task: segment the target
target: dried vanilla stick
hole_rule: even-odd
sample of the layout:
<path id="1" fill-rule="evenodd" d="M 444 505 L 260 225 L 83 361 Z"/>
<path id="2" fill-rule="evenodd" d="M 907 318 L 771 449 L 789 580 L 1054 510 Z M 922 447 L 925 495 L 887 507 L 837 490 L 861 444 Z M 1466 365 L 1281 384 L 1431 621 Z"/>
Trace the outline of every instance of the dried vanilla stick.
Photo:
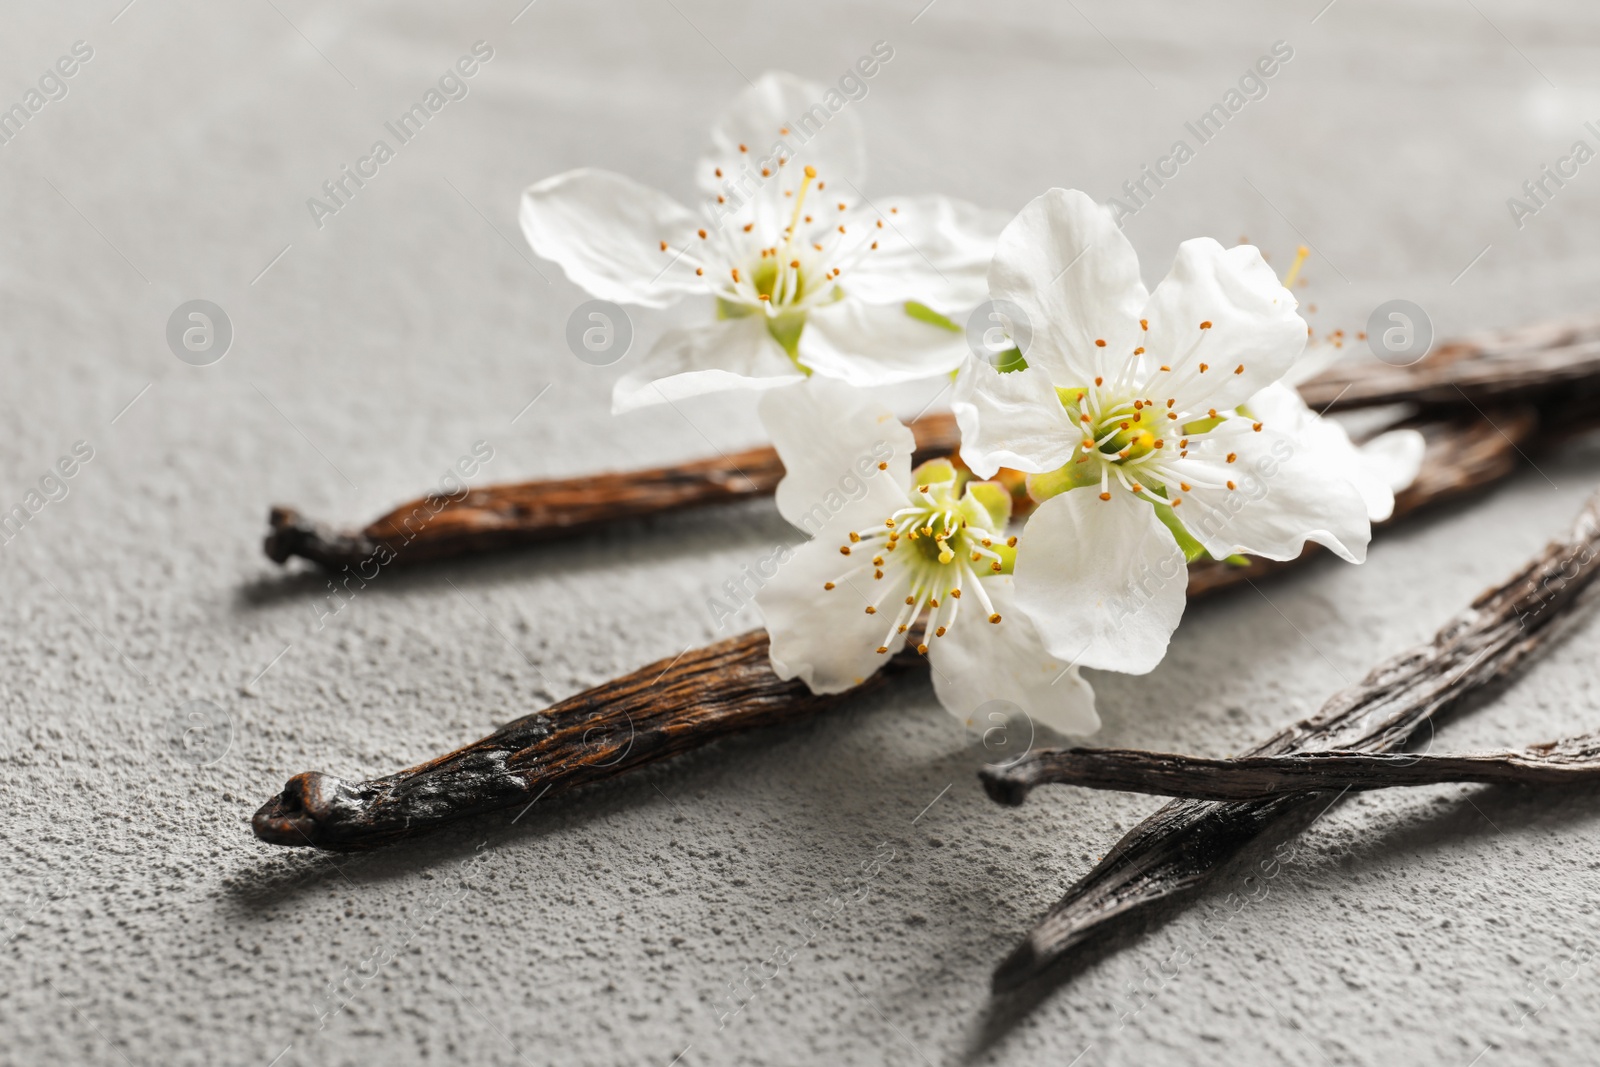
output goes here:
<path id="1" fill-rule="evenodd" d="M 1350 750 L 1324 750 L 1219 759 L 1135 750 L 1080 748 L 1031 752 L 1009 768 L 981 770 L 979 776 L 992 800 L 1011 806 L 1020 805 L 1033 788 L 1049 783 L 1198 800 L 1269 800 L 1312 790 L 1355 791 L 1454 783 L 1538 786 L 1581 784 L 1600 780 L 1600 735 L 1585 734 L 1516 751 L 1453 755 L 1415 754 Z"/>
<path id="2" fill-rule="evenodd" d="M 1468 694 L 1513 673 L 1559 631 L 1600 569 L 1600 497 L 1599 493 L 1586 504 L 1570 534 L 1548 546 L 1503 583 L 1486 591 L 1426 643 L 1383 663 L 1360 682 L 1333 696 L 1315 717 L 1289 726 L 1241 756 L 1245 759 L 1286 757 L 1339 750 L 1379 754 L 1399 748 L 1419 726 L 1440 716 Z M 1267 792 L 1265 799 L 1221 801 L 1179 800 L 1169 803 L 1126 834 L 1089 873 L 1077 881 L 994 973 L 995 990 L 1011 989 L 1041 974 L 1095 934 L 1157 902 L 1194 887 L 1286 815 L 1309 803 L 1327 804 L 1329 799 L 1309 786 Z"/>
<path id="3" fill-rule="evenodd" d="M 773 448 L 762 447 L 672 467 L 480 487 L 442 504 L 423 498 L 407 502 L 361 529 L 341 531 L 307 519 L 290 507 L 272 508 L 264 550 L 279 564 L 297 555 L 334 570 L 376 558 L 382 565 L 418 563 L 550 541 L 628 520 L 771 495 L 784 471 Z M 1546 324 L 1448 343 L 1415 366 L 1395 367 L 1369 361 L 1335 369 L 1300 387 L 1312 408 L 1337 410 L 1407 402 L 1476 415 L 1474 407 L 1502 409 L 1514 402 L 1543 404 L 1550 399 L 1600 391 L 1600 319 Z M 921 418 L 912 426 L 919 447 L 916 461 L 956 452 L 960 440 L 952 415 L 940 413 Z"/>

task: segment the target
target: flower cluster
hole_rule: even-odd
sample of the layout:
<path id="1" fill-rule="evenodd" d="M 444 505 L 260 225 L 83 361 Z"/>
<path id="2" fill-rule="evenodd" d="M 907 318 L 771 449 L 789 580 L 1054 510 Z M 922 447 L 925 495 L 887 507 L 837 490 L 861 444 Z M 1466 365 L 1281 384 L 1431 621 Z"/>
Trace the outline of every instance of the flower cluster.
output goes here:
<path id="1" fill-rule="evenodd" d="M 908 646 L 927 657 L 940 702 L 968 724 L 983 705 L 1005 700 L 1058 732 L 1090 733 L 1099 722 L 1082 667 L 1146 674 L 1160 662 L 1185 607 L 1187 564 L 1201 557 L 1291 559 L 1313 541 L 1352 563 L 1364 560 L 1372 521 L 1384 520 L 1421 463 L 1421 436 L 1396 430 L 1357 448 L 1342 428 L 1307 409 L 1293 386 L 1322 364 L 1295 301 L 1254 247 L 1197 239 L 1181 243 L 1171 270 L 1152 292 L 1144 287 L 1136 255 L 1107 210 L 1079 192 L 1052 188 L 1007 223 L 978 208 L 933 196 L 872 201 L 860 192 L 861 137 L 850 114 L 801 142 L 784 121 L 822 91 L 787 75 L 768 74 L 743 94 L 716 128 L 699 177 L 713 200 L 702 217 L 622 176 L 584 169 L 538 182 L 523 196 L 522 225 L 530 244 L 594 296 L 659 308 L 698 293 L 707 319 L 664 332 L 641 366 L 617 383 L 616 409 L 721 389 L 763 389 L 759 411 L 787 471 L 776 498 L 784 518 L 812 534 L 758 594 L 775 671 L 825 694 L 852 688 Z M 913 434 L 866 388 L 953 374 L 961 453 L 913 464 Z M 999 365 L 970 351 L 954 322 L 987 296 L 1013 314 L 1017 346 Z M 841 479 L 861 470 L 863 456 L 875 457 L 859 496 L 835 500 Z"/>
<path id="2" fill-rule="evenodd" d="M 706 392 L 777 387 L 816 374 L 864 387 L 947 374 L 961 366 L 968 349 L 945 313 L 967 311 L 984 297 L 985 275 L 1004 216 L 935 195 L 869 200 L 862 192 L 862 138 L 854 113 L 844 113 L 803 141 L 786 117 L 805 112 L 825 91 L 786 74 L 767 74 L 741 95 L 717 126 L 696 178 L 711 199 L 699 215 L 667 196 L 614 173 L 583 168 L 538 182 L 524 193 L 520 214 L 523 232 L 535 252 L 560 264 L 572 281 L 598 298 L 662 309 L 688 296 L 702 296 L 705 320 L 664 333 L 638 369 L 618 381 L 613 408 L 620 411 Z"/>

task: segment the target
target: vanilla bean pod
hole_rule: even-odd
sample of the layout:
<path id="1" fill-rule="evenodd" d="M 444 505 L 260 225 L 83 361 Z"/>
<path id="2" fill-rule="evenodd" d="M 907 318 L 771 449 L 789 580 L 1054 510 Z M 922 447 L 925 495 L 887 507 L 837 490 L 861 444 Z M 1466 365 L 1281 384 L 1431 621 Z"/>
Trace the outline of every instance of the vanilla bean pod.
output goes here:
<path id="1" fill-rule="evenodd" d="M 980 770 L 979 777 L 991 798 L 1004 805 L 1019 806 L 1034 787 L 1050 783 L 1197 800 L 1268 800 L 1312 790 L 1359 791 L 1453 783 L 1540 786 L 1600 783 L 1600 735 L 1589 734 L 1539 744 L 1517 751 L 1446 755 L 1340 750 L 1311 751 L 1220 759 L 1136 750 L 1081 748 L 1033 751 L 1010 767 Z"/>
<path id="2" fill-rule="evenodd" d="M 1303 398 L 1316 410 L 1343 410 L 1397 403 L 1452 407 L 1475 404 L 1487 407 L 1523 400 L 1537 400 L 1553 394 L 1600 390 L 1600 318 L 1588 317 L 1546 322 L 1444 342 L 1419 363 L 1403 366 L 1357 359 L 1335 367 L 1299 387 Z"/>
<path id="3" fill-rule="evenodd" d="M 315 772 L 299 775 L 256 814 L 256 835 L 272 843 L 343 849 L 372 847 L 449 821 L 521 802 L 547 785 L 562 788 L 604 777 L 705 744 L 735 730 L 806 717 L 830 705 L 834 700 L 813 697 L 800 682 L 780 682 L 765 661 L 765 635 L 754 633 L 689 653 L 674 665 L 654 664 L 516 721 L 479 742 L 418 767 L 369 782 L 351 783 Z M 1401 497 L 1410 510 L 1509 474 L 1518 461 L 1518 442 L 1527 446 L 1539 421 L 1532 408 L 1520 412 L 1495 410 L 1493 423 L 1482 418 L 1425 424 L 1428 447 L 1416 487 Z M 1266 572 L 1258 561 L 1246 566 L 1201 561 L 1190 566 L 1189 596 L 1215 593 Z M 652 731 L 671 736 L 671 745 L 648 739 L 621 759 L 595 748 L 594 739 L 609 736 L 620 722 L 647 723 Z M 661 682 L 643 692 L 639 681 L 659 677 Z M 635 710 L 641 701 L 652 701 L 642 720 Z M 892 668 L 905 668 L 904 653 Z"/>
<path id="4" fill-rule="evenodd" d="M 1315 717 L 1287 727 L 1242 755 L 1246 757 L 1279 756 L 1339 749 L 1377 754 L 1401 747 L 1417 727 L 1452 707 L 1464 696 L 1512 673 L 1557 633 L 1600 568 L 1600 494 L 1590 498 L 1568 537 L 1553 543 L 1502 584 L 1486 591 L 1426 643 L 1385 662 L 1356 684 L 1333 696 Z M 1202 883 L 1225 862 L 1285 816 L 1309 803 L 1329 804 L 1324 793 L 1296 790 L 1257 800 L 1235 801 L 1178 800 L 1169 803 L 1128 832 L 1089 873 L 1075 883 L 994 973 L 996 991 L 1012 988 L 1038 975 L 1112 923 Z"/>
<path id="5" fill-rule="evenodd" d="M 575 535 L 619 522 L 772 495 L 785 470 L 770 445 L 668 467 L 471 488 L 457 501 L 437 494 L 408 502 L 357 531 L 339 531 L 307 519 L 291 508 L 274 506 L 269 516 L 270 531 L 263 545 L 268 557 L 281 564 L 298 555 L 333 570 L 371 560 L 410 564 L 528 545 Z M 953 415 L 937 413 L 917 419 L 911 426 L 917 443 L 915 462 L 955 452 L 960 438 Z"/>
<path id="6" fill-rule="evenodd" d="M 263 550 L 279 564 L 298 555 L 328 568 L 420 563 L 550 541 L 628 520 L 770 495 L 783 475 L 783 467 L 772 447 L 759 447 L 728 455 L 662 468 L 479 487 L 455 499 L 437 494 L 407 502 L 361 529 L 342 531 L 311 520 L 289 507 L 273 507 Z M 1321 411 L 1408 402 L 1475 413 L 1473 406 L 1504 409 L 1512 400 L 1543 403 L 1553 397 L 1600 392 L 1600 320 L 1536 325 L 1514 331 L 1448 343 L 1416 365 L 1401 368 L 1368 361 L 1336 369 L 1299 387 L 1309 403 Z M 917 461 L 956 452 L 960 439 L 952 415 L 939 413 L 916 420 Z"/>
<path id="7" fill-rule="evenodd" d="M 652 664 L 515 721 L 479 741 L 415 767 L 373 780 L 353 783 L 316 771 L 296 775 L 252 817 L 257 838 L 273 844 L 348 851 L 377 847 L 464 817 L 536 801 L 582 784 L 617 776 L 644 764 L 665 759 L 734 732 L 808 718 L 845 697 L 813 695 L 802 681 L 781 681 L 769 667 L 767 634 L 758 630 Z M 903 651 L 852 693 L 876 688 L 889 677 L 924 662 L 913 651 Z"/>

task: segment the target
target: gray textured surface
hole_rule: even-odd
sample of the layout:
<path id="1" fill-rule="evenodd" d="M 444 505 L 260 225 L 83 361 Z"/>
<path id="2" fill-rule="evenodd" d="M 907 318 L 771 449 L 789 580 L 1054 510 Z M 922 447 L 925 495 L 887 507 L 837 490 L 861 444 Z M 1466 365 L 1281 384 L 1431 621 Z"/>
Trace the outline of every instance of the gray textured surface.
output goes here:
<path id="1" fill-rule="evenodd" d="M 579 164 L 611 167 L 684 196 L 704 129 L 742 79 L 774 65 L 829 80 L 881 38 L 897 51 L 858 108 L 872 139 L 872 191 L 943 191 L 1012 210 L 1052 183 L 1110 196 L 1279 38 L 1295 59 L 1128 227 L 1153 283 L 1184 236 L 1251 237 L 1280 264 L 1309 239 L 1316 323 L 1354 328 L 1380 299 L 1419 300 L 1445 334 L 1595 307 L 1600 162 L 1592 163 L 1519 233 L 1504 201 L 1600 116 L 1600 20 L 1592 3 L 1335 3 L 1192 5 L 935 4 L 781 5 L 678 1 L 607 7 L 557 0 L 450 4 L 186 3 L 8 5 L 0 19 L 0 100 L 11 101 L 78 38 L 95 57 L 0 155 L 1 506 L 9 508 L 80 438 L 96 456 L 0 555 L 0 756 L 4 769 L 0 1062 L 124 1064 L 678 1063 L 1494 1064 L 1591 1062 L 1599 1055 L 1600 797 L 1443 788 L 1353 799 L 1317 822 L 1264 899 L 1227 923 L 1203 924 L 1246 868 L 1012 1018 L 990 1014 L 987 973 L 1047 904 L 1154 801 L 1057 789 L 1012 812 L 981 798 L 971 744 L 918 683 L 804 726 L 742 739 L 599 791 L 340 863 L 256 844 L 247 817 L 293 771 L 377 774 L 443 750 L 545 702 L 717 635 L 703 601 L 722 579 L 786 534 L 767 506 L 624 531 L 569 547 L 382 578 L 318 632 L 319 578 L 276 570 L 257 549 L 268 502 L 360 521 L 430 484 L 477 439 L 495 444 L 486 479 L 562 474 L 703 454 L 759 438 L 749 407 L 714 401 L 612 420 L 608 371 L 579 364 L 560 332 L 579 295 L 550 264 L 529 265 L 514 227 L 515 196 L 526 182 Z M 1575 449 L 1465 507 L 1382 537 L 1364 568 L 1325 566 L 1191 611 L 1164 666 L 1145 680 L 1098 676 L 1108 742 L 1225 753 L 1302 713 L 1382 656 L 1418 639 L 1567 522 L 1600 469 L 1600 452 Z M 1452 748 L 1513 744 L 1596 726 L 1592 624 L 1502 698 L 1442 734 Z M 496 55 L 455 102 L 319 232 L 303 203 L 478 38 Z M 239 335 L 226 360 L 194 369 L 166 351 L 166 316 L 194 296 L 226 307 Z M 226 708 L 237 729 L 231 752 L 205 769 L 175 759 L 167 732 L 180 704 L 199 697 Z M 726 984 L 797 948 L 780 974 L 719 1030 Z M 842 891 L 856 897 L 802 946 L 791 920 Z M 320 1029 L 316 1006 L 330 981 L 378 973 Z M 638 317 L 642 345 L 665 321 Z"/>

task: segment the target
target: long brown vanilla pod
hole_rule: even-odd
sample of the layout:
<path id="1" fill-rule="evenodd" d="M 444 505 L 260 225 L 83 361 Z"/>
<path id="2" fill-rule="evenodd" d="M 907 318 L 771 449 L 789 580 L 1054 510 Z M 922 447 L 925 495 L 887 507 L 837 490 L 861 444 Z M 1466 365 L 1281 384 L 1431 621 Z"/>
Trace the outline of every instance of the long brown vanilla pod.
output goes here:
<path id="1" fill-rule="evenodd" d="M 255 836 L 269 843 L 344 851 L 369 849 L 470 816 L 532 802 L 696 748 L 735 732 L 808 718 L 838 703 L 844 695 L 813 695 L 801 680 L 781 681 L 769 666 L 766 633 L 758 630 L 646 666 L 515 721 L 476 742 L 422 764 L 373 780 L 353 783 L 317 771 L 298 774 L 254 814 Z M 887 678 L 923 664 L 914 651 L 898 654 L 851 694 L 879 687 Z"/>
<path id="2" fill-rule="evenodd" d="M 297 555 L 334 570 L 376 559 L 380 565 L 421 563 L 535 544 L 591 531 L 616 523 L 772 495 L 785 472 L 775 449 L 765 446 L 668 467 L 480 487 L 465 491 L 458 500 L 435 493 L 403 504 L 359 530 L 342 531 L 308 519 L 290 507 L 274 506 L 269 515 L 270 530 L 263 545 L 268 557 L 282 564 Z M 955 452 L 960 441 L 953 415 L 935 412 L 911 423 L 917 444 L 914 462 Z"/>
<path id="3" fill-rule="evenodd" d="M 263 550 L 277 563 L 299 556 L 334 570 L 368 563 L 405 565 L 524 546 L 588 532 L 620 522 L 771 495 L 784 472 L 774 449 L 760 447 L 669 467 L 486 486 L 448 495 L 435 493 L 407 502 L 359 529 L 341 530 L 310 519 L 291 507 L 273 507 Z M 1299 387 L 1312 408 L 1331 411 L 1405 402 L 1477 415 L 1476 409 L 1502 409 L 1516 402 L 1537 403 L 1600 391 L 1600 319 L 1548 323 L 1446 343 L 1418 364 L 1400 367 L 1365 360 L 1338 367 Z M 952 415 L 934 412 L 911 425 L 919 447 L 915 461 L 956 453 L 960 438 Z"/>
<path id="4" fill-rule="evenodd" d="M 1470 607 L 1441 628 L 1433 639 L 1383 663 L 1358 683 L 1333 696 L 1316 716 L 1291 725 L 1244 753 L 1243 757 L 1271 757 L 1336 750 L 1382 754 L 1400 748 L 1420 725 L 1434 720 L 1468 694 L 1515 672 L 1561 629 L 1600 569 L 1600 496 L 1591 497 L 1568 535 L 1549 545 L 1505 581 L 1481 594 Z M 1128 832 L 1089 873 L 1076 882 L 997 969 L 992 980 L 997 991 L 1013 988 L 1043 973 L 1093 936 L 1155 904 L 1201 884 L 1226 862 L 1285 816 L 1310 803 L 1329 804 L 1326 793 L 1296 790 L 1244 801 L 1177 800 L 1169 803 Z"/>
<path id="5" fill-rule="evenodd" d="M 1585 734 L 1514 751 L 1461 754 L 1419 754 L 1341 750 L 1313 751 L 1219 759 L 1139 750 L 1080 748 L 1032 751 L 1009 767 L 984 769 L 978 773 L 988 795 L 999 803 L 1016 807 L 1039 785 L 1068 785 L 1197 800 L 1268 800 L 1309 791 L 1358 791 L 1455 783 L 1536 786 L 1572 785 L 1600 781 L 1600 735 Z"/>
<path id="6" fill-rule="evenodd" d="M 1586 316 L 1537 323 L 1513 329 L 1484 333 L 1444 342 L 1420 361 L 1405 366 L 1354 358 L 1299 386 L 1303 398 L 1313 409 L 1334 411 L 1403 403 L 1427 407 L 1500 406 L 1519 401 L 1538 401 L 1553 395 L 1600 389 L 1600 317 Z"/>

